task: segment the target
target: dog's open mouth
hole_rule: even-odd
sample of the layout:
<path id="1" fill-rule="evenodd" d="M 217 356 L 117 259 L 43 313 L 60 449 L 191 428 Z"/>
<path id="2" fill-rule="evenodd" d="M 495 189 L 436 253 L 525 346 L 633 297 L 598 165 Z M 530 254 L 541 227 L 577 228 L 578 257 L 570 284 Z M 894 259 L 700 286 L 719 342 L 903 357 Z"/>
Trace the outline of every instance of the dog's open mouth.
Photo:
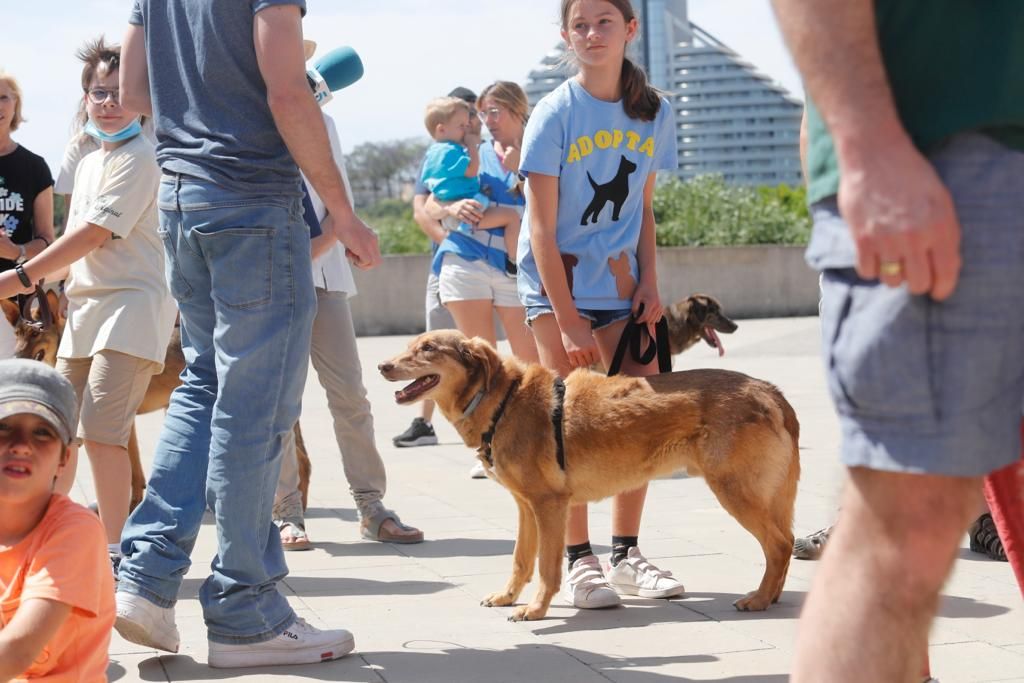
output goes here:
<path id="1" fill-rule="evenodd" d="M 724 346 L 716 331 L 711 326 L 704 326 L 701 330 L 701 336 L 709 346 L 717 349 L 720 357 L 725 354 Z"/>
<path id="2" fill-rule="evenodd" d="M 407 403 L 414 401 L 423 394 L 437 385 L 440 380 L 440 376 L 436 374 L 431 374 L 418 378 L 405 387 L 395 392 L 395 396 L 396 402 L 400 404 Z"/>

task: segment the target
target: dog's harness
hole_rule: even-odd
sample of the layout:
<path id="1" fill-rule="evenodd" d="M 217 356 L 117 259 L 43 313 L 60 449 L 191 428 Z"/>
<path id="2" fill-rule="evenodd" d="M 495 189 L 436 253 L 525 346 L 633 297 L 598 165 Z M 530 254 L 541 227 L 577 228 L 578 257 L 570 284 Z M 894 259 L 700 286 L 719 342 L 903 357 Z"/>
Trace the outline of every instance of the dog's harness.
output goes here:
<path id="1" fill-rule="evenodd" d="M 566 467 L 564 448 L 563 427 L 565 384 L 561 378 L 555 378 L 553 385 L 555 404 L 551 416 L 556 446 L 556 457 L 559 467 L 564 471 Z M 479 452 L 486 461 L 489 467 L 493 468 L 492 441 L 499 421 L 503 415 L 508 401 L 512 394 L 518 386 L 519 381 L 515 379 L 512 383 L 495 412 L 488 430 L 481 437 L 481 445 Z M 471 412 L 479 404 L 478 394 L 464 412 L 464 416 Z"/>
<path id="2" fill-rule="evenodd" d="M 518 379 L 512 382 L 492 418 L 489 428 L 481 437 L 481 446 L 479 451 L 486 461 L 489 467 L 494 467 L 491 443 L 493 439 L 497 424 L 503 415 L 508 401 L 514 391 L 518 387 L 519 381 Z M 478 405 L 479 401 L 475 396 L 474 400 L 463 414 L 467 414 Z M 482 397 L 482 392 L 476 396 Z"/>

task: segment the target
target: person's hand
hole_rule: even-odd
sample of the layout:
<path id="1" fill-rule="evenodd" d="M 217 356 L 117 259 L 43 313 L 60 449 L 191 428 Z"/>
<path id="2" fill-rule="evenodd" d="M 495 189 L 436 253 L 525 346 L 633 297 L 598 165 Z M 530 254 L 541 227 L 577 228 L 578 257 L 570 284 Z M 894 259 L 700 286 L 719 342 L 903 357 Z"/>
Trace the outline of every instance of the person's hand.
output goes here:
<path id="1" fill-rule="evenodd" d="M 355 266 L 363 270 L 369 270 L 381 264 L 382 260 L 378 237 L 353 211 L 340 216 L 335 213 L 331 230 L 336 237 L 346 248 L 346 254 Z"/>
<path id="2" fill-rule="evenodd" d="M 463 199 L 448 204 L 445 208 L 450 216 L 464 223 L 478 224 L 482 220 L 484 212 L 482 204 L 474 199 Z"/>
<path id="3" fill-rule="evenodd" d="M 926 159 L 908 143 L 888 148 L 883 154 L 865 154 L 862 161 L 853 167 L 841 166 L 841 182 L 838 196 L 840 213 L 849 226 L 857 248 L 857 272 L 865 279 L 877 279 L 894 288 L 905 282 L 913 294 L 930 294 L 934 300 L 944 300 L 954 292 L 961 266 L 960 247 L 960 227 L 950 194 Z"/>
<path id="4" fill-rule="evenodd" d="M 476 150 L 482 141 L 482 136 L 478 133 L 467 131 L 464 136 L 463 143 L 469 150 Z"/>
<path id="5" fill-rule="evenodd" d="M 29 294 L 34 292 L 34 286 L 29 287 L 25 287 L 21 282 L 14 270 L 10 270 L 0 274 L 0 298 L 10 298 L 19 294 Z"/>
<path id="6" fill-rule="evenodd" d="M 647 283 L 642 280 L 633 295 L 631 308 L 638 324 L 646 324 L 651 339 L 656 339 L 656 334 L 655 324 L 664 316 L 664 310 L 657 289 L 656 283 Z"/>
<path id="7" fill-rule="evenodd" d="M 517 174 L 520 166 L 521 152 L 519 148 L 512 146 L 503 147 L 503 155 L 502 163 L 505 168 Z"/>
<path id="8" fill-rule="evenodd" d="M 0 229 L 0 257 L 10 260 L 16 260 L 20 255 L 20 250 L 16 244 Z"/>
<path id="9" fill-rule="evenodd" d="M 590 321 L 577 316 L 573 321 L 564 325 L 560 324 L 562 332 L 562 342 L 571 367 L 574 369 L 584 367 L 588 367 L 598 362 L 600 358 L 596 342 L 594 338 Z"/>

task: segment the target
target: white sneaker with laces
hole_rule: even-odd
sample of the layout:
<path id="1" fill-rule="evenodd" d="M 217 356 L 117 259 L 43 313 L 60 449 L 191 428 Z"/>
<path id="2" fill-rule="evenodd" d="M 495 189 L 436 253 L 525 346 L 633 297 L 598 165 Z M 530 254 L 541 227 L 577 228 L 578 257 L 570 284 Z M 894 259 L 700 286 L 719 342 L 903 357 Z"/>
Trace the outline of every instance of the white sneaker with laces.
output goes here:
<path id="1" fill-rule="evenodd" d="M 609 584 L 618 594 L 634 595 L 646 598 L 667 598 L 683 594 L 686 588 L 679 580 L 673 577 L 670 571 L 662 570 L 650 563 L 640 552 L 637 547 L 630 547 L 626 557 L 615 566 L 609 566 L 607 574 Z"/>
<path id="2" fill-rule="evenodd" d="M 567 604 L 583 609 L 596 609 L 617 606 L 622 602 L 619 597 L 609 585 L 602 572 L 599 559 L 595 556 L 589 555 L 578 559 L 574 562 L 563 586 L 563 597 Z"/>
<path id="3" fill-rule="evenodd" d="M 273 639 L 253 644 L 226 644 L 209 641 L 208 666 L 216 668 L 228 668 L 316 663 L 338 659 L 354 650 L 354 639 L 352 634 L 345 629 L 319 630 L 297 616 L 295 622 Z"/>
<path id="4" fill-rule="evenodd" d="M 116 595 L 116 615 L 115 628 L 124 639 L 137 644 L 177 654 L 179 648 L 180 638 L 175 622 L 174 608 L 163 608 L 138 595 L 119 591 Z"/>

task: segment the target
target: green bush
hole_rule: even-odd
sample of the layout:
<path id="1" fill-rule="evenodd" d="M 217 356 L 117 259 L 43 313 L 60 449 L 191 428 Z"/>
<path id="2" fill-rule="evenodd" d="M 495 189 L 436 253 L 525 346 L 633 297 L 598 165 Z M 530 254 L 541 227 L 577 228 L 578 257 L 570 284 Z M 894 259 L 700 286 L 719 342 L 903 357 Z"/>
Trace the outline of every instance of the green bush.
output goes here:
<path id="1" fill-rule="evenodd" d="M 655 192 L 654 209 L 657 225 L 657 242 L 659 246 L 716 246 L 766 244 L 806 244 L 810 233 L 810 221 L 805 205 L 804 189 L 785 186 L 756 188 L 728 185 L 720 176 L 700 176 L 686 183 L 674 178 L 660 185 Z"/>
<path id="2" fill-rule="evenodd" d="M 404 254 L 427 253 L 430 248 L 430 241 L 414 221 L 410 202 L 397 199 L 384 199 L 358 211 L 360 217 L 379 234 L 381 251 L 385 254 Z"/>
<path id="3" fill-rule="evenodd" d="M 687 182 L 674 178 L 657 186 L 654 199 L 654 210 L 657 223 L 657 245 L 662 246 L 718 246 L 764 244 L 804 245 L 809 238 L 811 223 L 806 206 L 806 194 L 804 188 L 783 185 L 759 188 L 729 185 L 719 176 L 703 176 Z M 425 253 L 429 251 L 429 240 L 413 221 L 411 203 L 395 199 L 384 199 L 358 211 L 364 221 L 379 232 L 382 252 L 392 254 Z"/>

